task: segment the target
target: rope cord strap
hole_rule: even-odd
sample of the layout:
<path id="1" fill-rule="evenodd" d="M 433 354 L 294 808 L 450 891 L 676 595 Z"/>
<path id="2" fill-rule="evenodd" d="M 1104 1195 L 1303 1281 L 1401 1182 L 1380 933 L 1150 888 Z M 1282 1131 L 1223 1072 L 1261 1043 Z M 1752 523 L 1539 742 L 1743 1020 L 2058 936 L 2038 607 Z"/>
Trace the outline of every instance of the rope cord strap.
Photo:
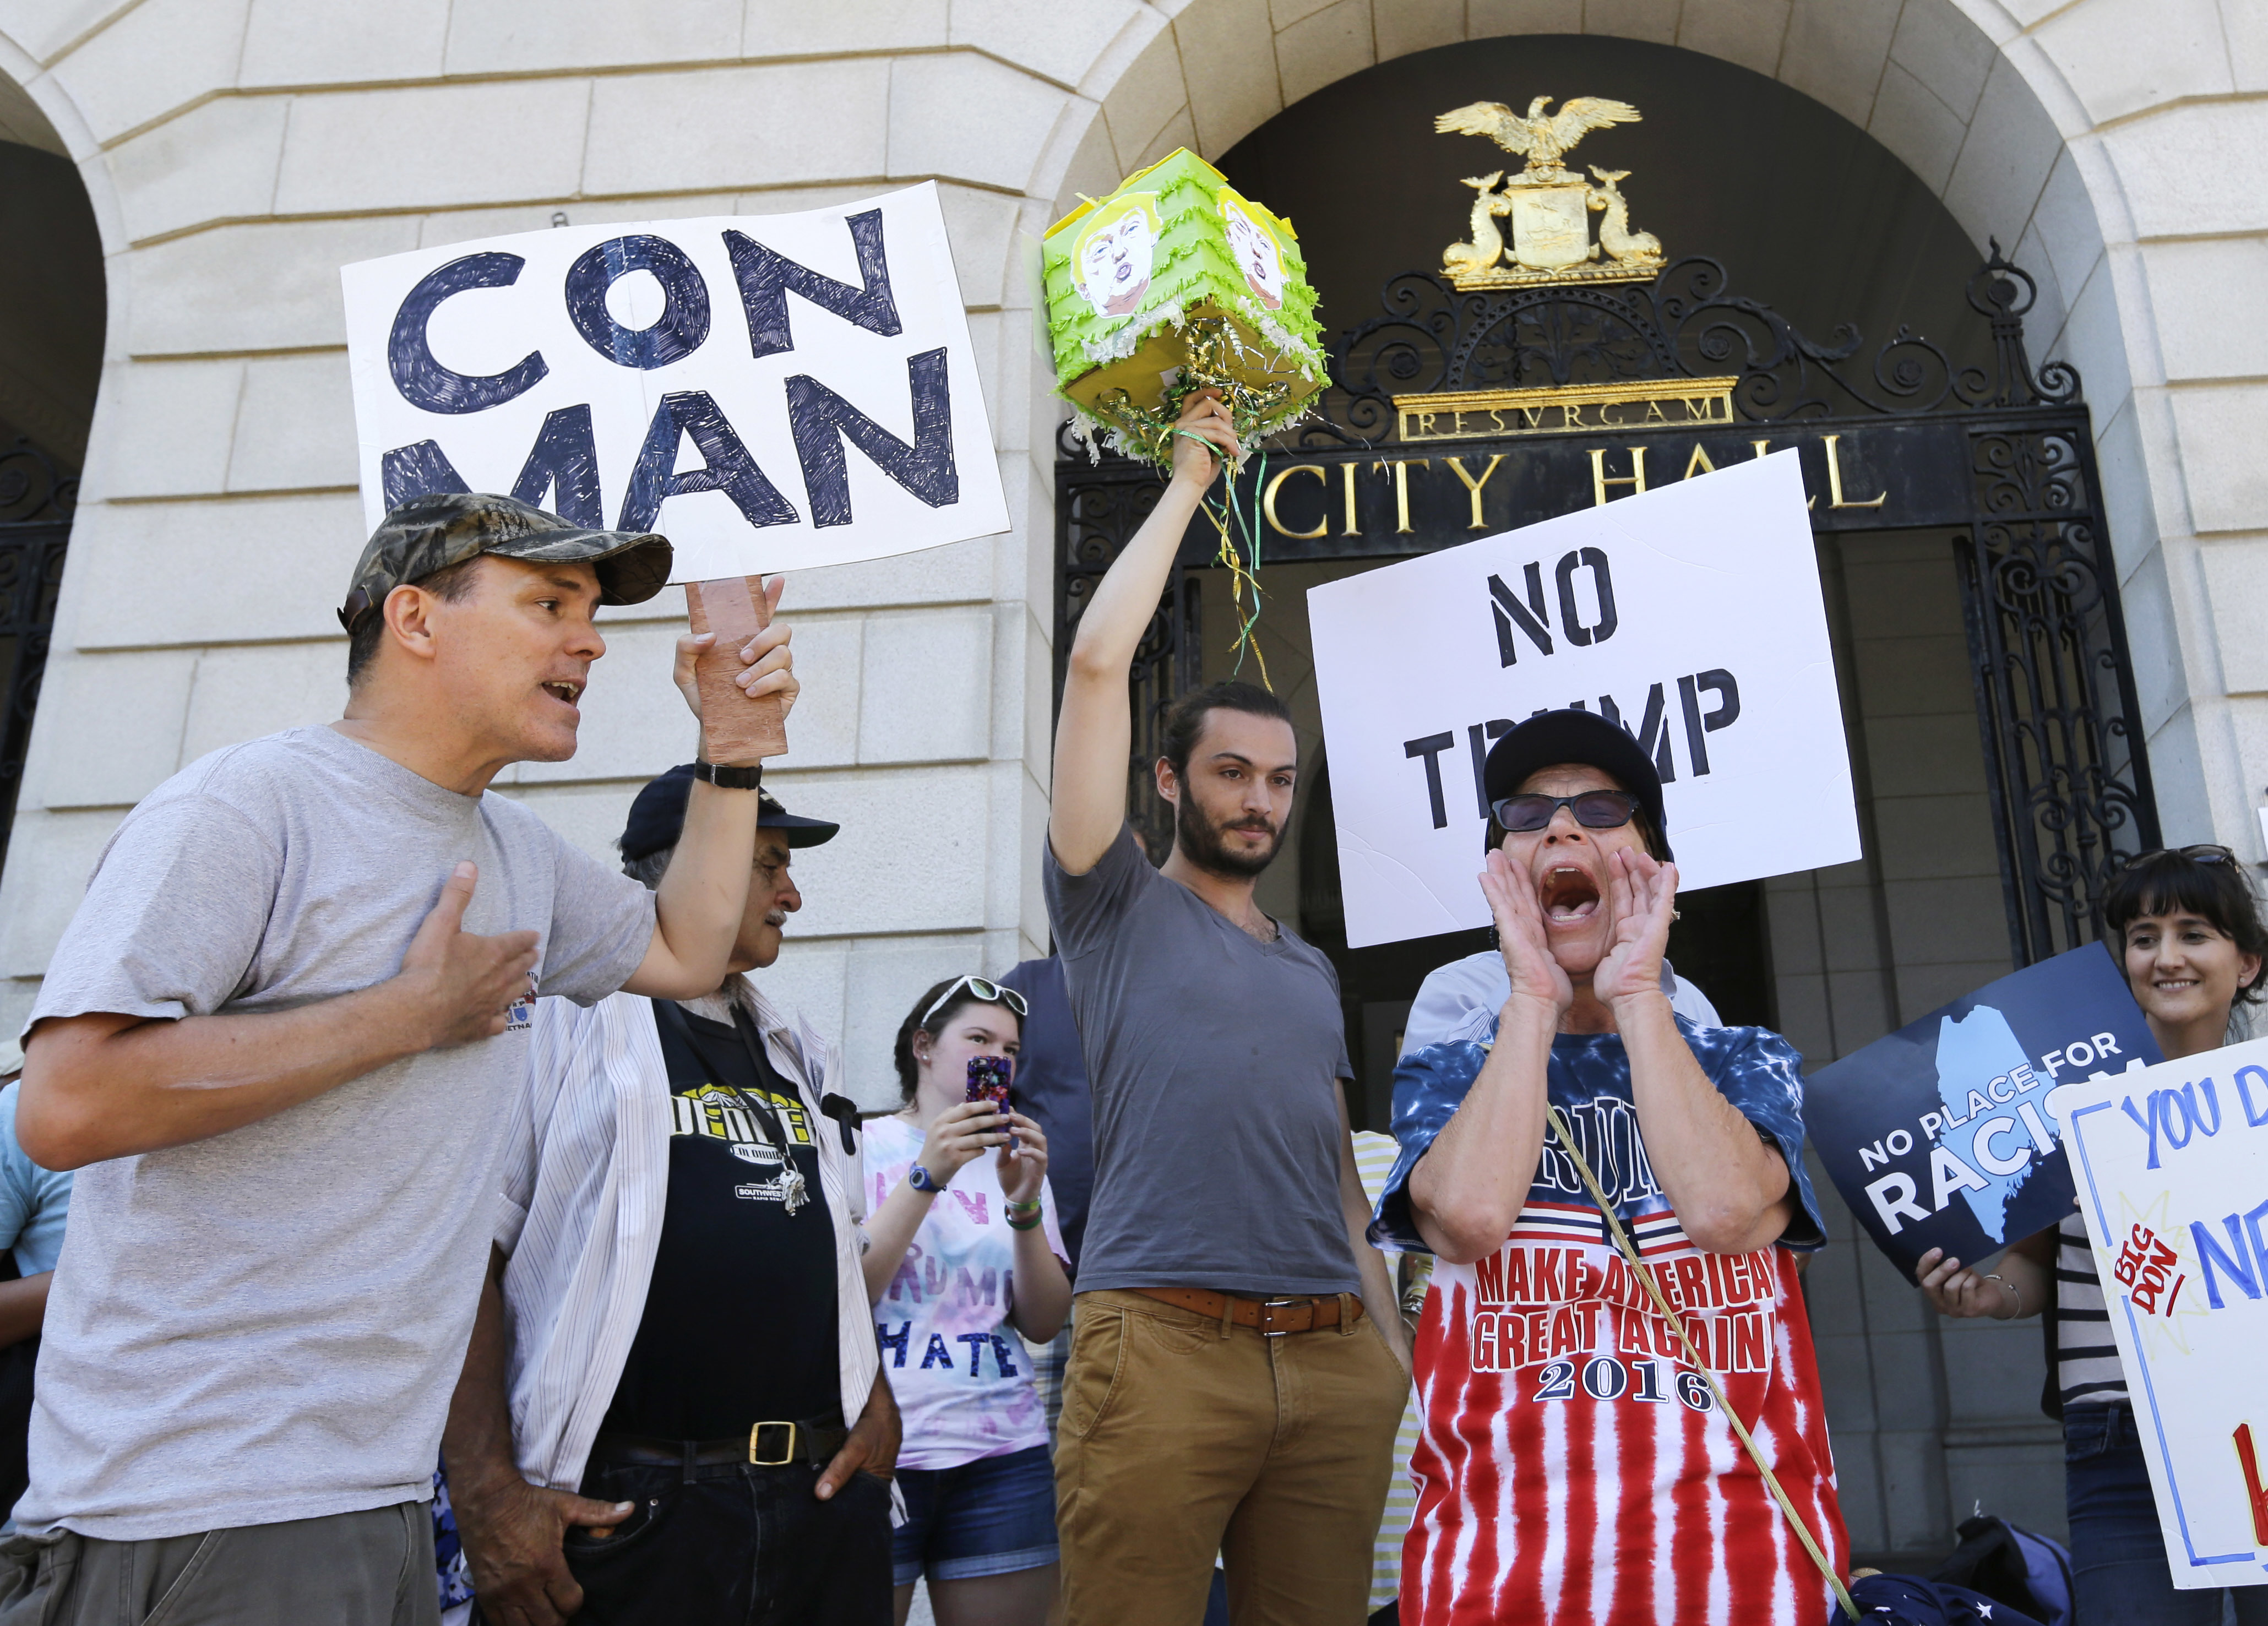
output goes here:
<path id="1" fill-rule="evenodd" d="M 1616 1246 L 1657 1309 L 1672 1328 L 1690 1363 L 1700 1376 L 1808 1554 L 1832 1588 L 1842 1609 L 1854 1623 L 1862 1618 L 1842 1580 L 1779 1483 L 1751 1435 L 1727 1400 L 1707 1362 L 1698 1357 L 1681 1316 L 1663 1295 L 1650 1268 L 1644 1262 L 1580 1151 L 1558 1108 L 1545 1103 L 1554 1137 L 1574 1165 L 1581 1181 L 1598 1206 Z"/>

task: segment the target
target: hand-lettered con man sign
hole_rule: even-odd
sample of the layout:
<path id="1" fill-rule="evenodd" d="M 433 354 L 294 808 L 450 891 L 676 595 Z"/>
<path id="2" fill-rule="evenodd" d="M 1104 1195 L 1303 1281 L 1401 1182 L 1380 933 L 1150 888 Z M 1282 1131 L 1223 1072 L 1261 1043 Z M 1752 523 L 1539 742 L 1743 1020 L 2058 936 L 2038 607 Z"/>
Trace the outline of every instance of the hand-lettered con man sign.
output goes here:
<path id="1" fill-rule="evenodd" d="M 874 558 L 1005 530 L 1009 521 L 935 186 L 927 184 L 859 202 L 794 214 L 556 228 L 366 261 L 342 269 L 365 518 L 371 526 L 410 496 L 454 489 L 508 493 L 585 526 L 664 532 L 677 547 L 673 580 L 697 580 Z"/>
<path id="2" fill-rule="evenodd" d="M 2174 1586 L 2190 1589 L 2268 1583 L 2268 1403 L 2260 1383 L 2261 1350 L 2268 1345 L 2268 1040 L 2258 1040 L 2056 1090 L 2048 1104 L 2064 1125 L 2088 1232 L 2156 1501 Z"/>

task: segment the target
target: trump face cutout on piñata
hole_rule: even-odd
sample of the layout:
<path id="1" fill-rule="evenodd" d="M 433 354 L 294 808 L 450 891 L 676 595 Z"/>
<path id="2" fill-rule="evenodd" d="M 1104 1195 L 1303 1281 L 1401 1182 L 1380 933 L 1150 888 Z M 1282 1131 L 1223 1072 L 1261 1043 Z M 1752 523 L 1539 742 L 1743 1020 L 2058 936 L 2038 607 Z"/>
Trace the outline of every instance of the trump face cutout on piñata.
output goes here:
<path id="1" fill-rule="evenodd" d="M 1282 308 L 1286 278 L 1281 250 L 1273 232 L 1251 214 L 1242 199 L 1224 187 L 1218 198 L 1226 240 L 1251 291 L 1271 311 Z"/>
<path id="2" fill-rule="evenodd" d="M 1098 213 L 1080 235 L 1072 257 L 1074 277 L 1081 295 L 1099 315 L 1117 316 L 1131 313 L 1139 307 L 1152 280 L 1160 230 L 1155 197 L 1148 193 L 1125 195 Z"/>

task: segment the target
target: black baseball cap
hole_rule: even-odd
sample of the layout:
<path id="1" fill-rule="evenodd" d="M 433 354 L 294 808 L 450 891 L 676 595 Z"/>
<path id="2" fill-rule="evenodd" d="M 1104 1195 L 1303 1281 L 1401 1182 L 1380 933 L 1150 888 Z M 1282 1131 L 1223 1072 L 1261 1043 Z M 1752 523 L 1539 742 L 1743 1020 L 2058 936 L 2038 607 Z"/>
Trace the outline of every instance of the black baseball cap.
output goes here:
<path id="1" fill-rule="evenodd" d="M 670 769 L 644 786 L 635 798 L 617 846 L 626 862 L 633 862 L 674 845 L 680 840 L 694 776 L 694 765 L 688 762 Z M 830 841 L 839 831 L 839 824 L 789 813 L 769 791 L 759 790 L 759 828 L 783 830 L 792 850 L 814 846 Z"/>
<path id="2" fill-rule="evenodd" d="M 1638 802 L 1656 841 L 1660 860 L 1670 860 L 1660 779 L 1654 764 L 1624 728 L 1586 710 L 1566 709 L 1539 712 L 1499 738 L 1485 757 L 1483 789 L 1490 804 L 1519 793 L 1526 781 L 1537 771 L 1562 763 L 1578 763 L 1595 767 L 1611 776 Z"/>
<path id="3" fill-rule="evenodd" d="M 485 553 L 534 563 L 588 563 L 594 566 L 604 605 L 630 605 L 650 600 L 666 585 L 673 560 L 672 544 L 659 534 L 584 528 L 512 497 L 458 492 L 417 496 L 394 509 L 373 533 L 359 558 L 338 619 L 350 634 L 363 615 L 380 606 L 394 587 L 416 582 Z"/>

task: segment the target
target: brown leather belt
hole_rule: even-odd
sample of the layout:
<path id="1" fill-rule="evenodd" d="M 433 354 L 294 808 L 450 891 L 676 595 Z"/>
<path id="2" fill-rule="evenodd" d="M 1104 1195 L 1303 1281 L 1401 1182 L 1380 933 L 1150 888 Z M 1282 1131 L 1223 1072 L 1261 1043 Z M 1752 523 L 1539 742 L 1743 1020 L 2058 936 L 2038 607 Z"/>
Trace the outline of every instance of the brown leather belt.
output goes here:
<path id="1" fill-rule="evenodd" d="M 1169 1288 L 1133 1288 L 1132 1292 L 1219 1321 L 1225 1316 L 1236 1325 L 1256 1328 L 1263 1337 L 1280 1336 L 1339 1326 L 1341 1318 L 1341 1300 L 1339 1296 L 1285 1298 L 1256 1300 L 1204 1290 Z M 1359 1321 L 1366 1313 L 1360 1298 L 1350 1296 L 1353 1319 Z"/>

